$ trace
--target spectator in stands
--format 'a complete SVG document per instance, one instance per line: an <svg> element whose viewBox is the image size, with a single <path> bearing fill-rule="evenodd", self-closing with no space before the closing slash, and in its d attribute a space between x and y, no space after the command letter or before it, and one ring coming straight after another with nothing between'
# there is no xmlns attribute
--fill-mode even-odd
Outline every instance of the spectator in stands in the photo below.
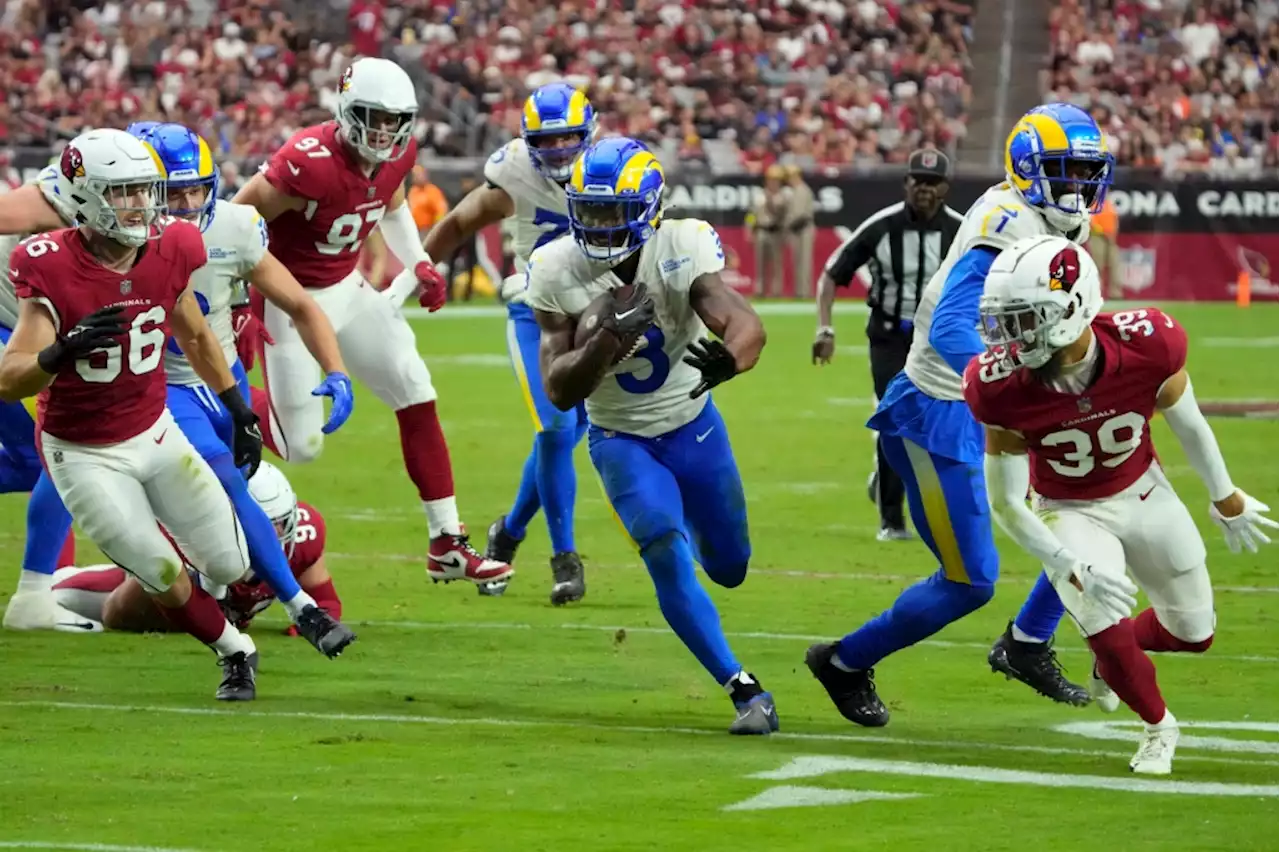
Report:
<svg viewBox="0 0 1280 852"><path fill-rule="evenodd" d="M414 166L410 177L411 185L406 198L408 204L421 238L425 240L427 232L448 213L449 204L440 188L431 182L426 167L420 164Z"/></svg>

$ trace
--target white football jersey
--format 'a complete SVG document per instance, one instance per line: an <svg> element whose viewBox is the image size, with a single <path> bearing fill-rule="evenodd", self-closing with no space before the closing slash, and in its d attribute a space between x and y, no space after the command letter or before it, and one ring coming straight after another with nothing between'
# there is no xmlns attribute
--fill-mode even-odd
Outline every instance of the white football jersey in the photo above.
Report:
<svg viewBox="0 0 1280 852"><path fill-rule="evenodd" d="M266 223L252 206L217 200L212 221L203 234L207 255L207 264L192 275L191 283L206 319L222 347L229 366L235 363L237 356L231 313L231 303L237 291L236 281L246 278L267 253L268 243ZM169 384L190 386L203 383L186 358L172 342L165 354L165 367Z"/></svg>
<svg viewBox="0 0 1280 852"><path fill-rule="evenodd" d="M1023 238L1044 235L1064 236L1082 244L1087 239L1090 229L1084 226L1075 236L1062 234L1050 225L1040 211L1029 205L1005 182L987 190L967 211L948 253L922 293L914 319L913 341L905 366L906 373L916 387L933 398L954 401L963 401L962 379L930 345L929 336L933 316L950 271L964 254L972 248L985 246L1001 251Z"/></svg>
<svg viewBox="0 0 1280 852"><path fill-rule="evenodd" d="M700 383L702 373L684 362L688 345L706 335L706 327L690 303L690 288L697 277L724 269L724 253L717 233L711 225L698 219L665 220L641 250L634 282L645 282L656 307L656 319L635 356L614 366L585 403L590 423L604 429L648 437L664 435L696 419L709 397L690 398L690 392ZM535 249L528 266L527 304L536 310L578 318L596 297L623 284L607 266L587 259L570 235Z"/></svg>
<svg viewBox="0 0 1280 852"><path fill-rule="evenodd" d="M17 322L18 304L13 285L8 273L10 255L19 242L27 236L23 234L0 236L0 264L4 267L0 279L0 325L13 329ZM55 166L46 166L38 175L35 182L51 205L62 214L63 206L58 195L58 174Z"/></svg>
<svg viewBox="0 0 1280 852"><path fill-rule="evenodd" d="M484 174L488 182L504 190L514 203L515 211L510 219L516 272L504 282L502 296L506 302L522 302L524 298L524 272L533 250L569 232L567 200L563 186L539 173L532 163L524 139L516 138L494 152L486 162Z"/></svg>

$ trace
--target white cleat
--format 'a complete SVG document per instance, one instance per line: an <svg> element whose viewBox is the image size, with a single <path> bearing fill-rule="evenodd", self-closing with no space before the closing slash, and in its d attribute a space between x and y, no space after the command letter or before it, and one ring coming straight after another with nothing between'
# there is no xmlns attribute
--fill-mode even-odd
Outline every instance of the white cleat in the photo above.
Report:
<svg viewBox="0 0 1280 852"><path fill-rule="evenodd" d="M1104 713L1113 713L1117 711L1121 702L1117 695L1098 674L1096 658L1087 687L1094 704Z"/></svg>
<svg viewBox="0 0 1280 852"><path fill-rule="evenodd" d="M73 633L98 633L104 630L100 622L83 617L57 603L52 591L22 591L14 594L10 599L3 618L3 627L8 630L49 630Z"/></svg>
<svg viewBox="0 0 1280 852"><path fill-rule="evenodd" d="M1130 768L1134 773L1148 775L1170 775L1172 770L1172 763L1180 733L1177 722L1171 713L1166 712L1165 718L1157 725L1146 725L1138 750L1130 762Z"/></svg>
<svg viewBox="0 0 1280 852"><path fill-rule="evenodd" d="M914 538L912 534L909 530L903 529L883 528L877 533L876 540L881 542L902 541L910 541Z"/></svg>

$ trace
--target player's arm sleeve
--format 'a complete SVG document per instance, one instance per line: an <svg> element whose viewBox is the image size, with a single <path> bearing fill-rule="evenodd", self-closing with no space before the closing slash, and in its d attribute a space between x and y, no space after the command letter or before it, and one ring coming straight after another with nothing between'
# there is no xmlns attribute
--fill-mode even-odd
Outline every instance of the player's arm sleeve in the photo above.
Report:
<svg viewBox="0 0 1280 852"><path fill-rule="evenodd" d="M958 375L963 375L970 361L986 350L978 331L980 321L979 304L987 274L998 254L994 248L979 246L966 251L951 269L945 282L930 325L929 342L932 347Z"/></svg>
<svg viewBox="0 0 1280 852"><path fill-rule="evenodd" d="M12 251L9 258L9 279L19 300L27 299L41 305L48 313L58 334L63 333L59 311L52 301L45 293L40 276L33 267L25 246L20 243Z"/></svg>
<svg viewBox="0 0 1280 852"><path fill-rule="evenodd" d="M546 264L539 262L540 248L532 254L526 267L525 276L526 295L525 300L527 305L537 311L562 315L566 314L555 296L554 281L549 277L554 275L554 270Z"/></svg>
<svg viewBox="0 0 1280 852"><path fill-rule="evenodd" d="M1197 403L1189 377L1184 371L1180 371L1165 384L1181 383L1185 386L1172 404L1161 409L1165 419L1181 445L1192 467L1207 487L1212 501L1218 502L1232 495L1236 489L1232 481L1219 445L1211 427Z"/></svg>
<svg viewBox="0 0 1280 852"><path fill-rule="evenodd" d="M857 271L871 260L876 239L880 236L881 231L869 220L862 223L829 257L822 271L836 287L845 287L849 285Z"/></svg>
<svg viewBox="0 0 1280 852"><path fill-rule="evenodd" d="M244 220L241 230L243 236L238 258L238 270L240 277L247 280L252 274L254 270L268 253L269 243L267 224L264 218L254 209L246 206L244 210L238 212Z"/></svg>
<svg viewBox="0 0 1280 852"><path fill-rule="evenodd" d="M991 453L989 445L984 464L988 498L993 516L999 525L1017 544L1037 558L1057 580L1070 572L1079 560L1067 549L1053 532L1028 506L1026 498L1030 485L1030 459L1026 453Z"/></svg>
<svg viewBox="0 0 1280 852"><path fill-rule="evenodd" d="M688 279L690 284L702 275L721 272L725 266L725 256L721 240L715 228L707 222L698 221L693 227L692 269Z"/></svg>

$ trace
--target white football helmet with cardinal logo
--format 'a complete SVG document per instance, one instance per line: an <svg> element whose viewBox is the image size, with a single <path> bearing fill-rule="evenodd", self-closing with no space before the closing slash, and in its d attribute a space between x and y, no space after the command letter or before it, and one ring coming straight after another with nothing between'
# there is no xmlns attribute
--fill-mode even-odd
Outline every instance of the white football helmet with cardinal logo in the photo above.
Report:
<svg viewBox="0 0 1280 852"><path fill-rule="evenodd" d="M337 118L344 138L364 160L370 163L386 162L398 158L408 144L418 110L418 99L413 83L406 72L394 62L379 58L360 58L347 67L338 85Z"/></svg>
<svg viewBox="0 0 1280 852"><path fill-rule="evenodd" d="M979 305L984 342L990 347L1004 347L1008 356L1021 366L1037 368L1047 363L1055 352L1078 340L1103 307L1099 272L1093 260L1084 248L1063 237L1041 235L1022 239L1000 252L988 273Z"/></svg>

